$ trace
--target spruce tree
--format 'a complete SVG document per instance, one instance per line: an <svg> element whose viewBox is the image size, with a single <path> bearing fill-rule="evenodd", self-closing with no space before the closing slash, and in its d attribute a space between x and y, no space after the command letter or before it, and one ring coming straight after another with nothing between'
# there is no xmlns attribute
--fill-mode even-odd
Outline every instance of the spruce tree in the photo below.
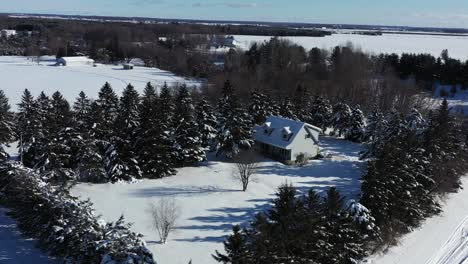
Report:
<svg viewBox="0 0 468 264"><path fill-rule="evenodd" d="M194 116L194 107L188 90L186 85L182 85L178 90L175 100L175 105L174 126L175 130L174 132L176 143L178 165L182 166L195 164L206 159L206 154L202 147L201 137Z"/></svg>
<svg viewBox="0 0 468 264"><path fill-rule="evenodd" d="M223 94L218 103L218 131L216 139L216 143L217 155L224 155L229 158L231 158L236 155L242 150L249 149L253 144L251 128L251 120L249 115L239 102L238 98L234 95L234 91L233 87L229 81L226 81L223 88Z"/></svg>
<svg viewBox="0 0 468 264"><path fill-rule="evenodd" d="M235 225L233 228L233 234L228 237L226 241L223 242L226 254L222 254L217 251L213 257L218 262L226 264L246 264L253 263L249 255L249 250L247 245L246 238L243 234L241 229L239 225Z"/></svg>
<svg viewBox="0 0 468 264"><path fill-rule="evenodd" d="M216 136L217 121L211 105L209 104L207 100L203 99L196 105L195 113L196 111L196 121L198 129L199 130L202 144L202 147L207 148L211 147Z"/></svg>
<svg viewBox="0 0 468 264"><path fill-rule="evenodd" d="M332 107L329 101L326 99L320 96L315 96L315 97L311 106L312 111L311 112L311 124L320 128L324 131L325 131L328 125L332 115Z"/></svg>
<svg viewBox="0 0 468 264"><path fill-rule="evenodd" d="M91 116L92 112L91 105L91 101L83 91L81 91L75 101L74 106L73 104L74 119L77 131L84 135L84 134L88 134L89 130L92 126L93 124L92 123L93 117Z"/></svg>
<svg viewBox="0 0 468 264"><path fill-rule="evenodd" d="M364 138L365 128L365 119L363 114L357 105L352 111L349 120L349 125L345 133L345 138L348 140L355 142L362 142Z"/></svg>
<svg viewBox="0 0 468 264"><path fill-rule="evenodd" d="M347 130L349 128L351 116L352 115L350 107L346 104L342 102L337 102L333 107L333 113L331 121L331 125L333 126L334 130L334 134L339 137L341 137Z"/></svg>
<svg viewBox="0 0 468 264"><path fill-rule="evenodd" d="M8 144L14 140L14 136L13 114L10 110L10 106L8 102L8 98L4 94L3 90L0 90L0 163L4 163L8 158L8 154L4 150L2 146Z"/></svg>
<svg viewBox="0 0 468 264"><path fill-rule="evenodd" d="M30 167L34 166L34 161L35 155L33 145L38 134L40 126L36 102L30 92L26 89L23 94L21 102L18 105L18 117L17 134L19 138L18 146L21 160L25 166Z"/></svg>
<svg viewBox="0 0 468 264"><path fill-rule="evenodd" d="M96 128L95 130L96 138L102 141L109 143L113 135L114 129L115 120L117 116L119 105L119 100L109 83L106 82L99 92L98 99L93 103L92 108L93 123L95 124Z"/></svg>
<svg viewBox="0 0 468 264"><path fill-rule="evenodd" d="M293 120L298 120L298 118L295 114L293 108L293 106L289 98L287 98L283 100L280 106L279 113L282 117L287 118Z"/></svg>
<svg viewBox="0 0 468 264"><path fill-rule="evenodd" d="M139 178L141 178L142 174L137 160L136 159L136 152L137 130L139 126L140 117L139 116L140 101L139 94L130 83L125 89L121 98L119 107L113 130L114 135L109 146L106 151L106 160L107 176L113 183L122 180L127 181Z"/></svg>
<svg viewBox="0 0 468 264"><path fill-rule="evenodd" d="M273 108L271 100L265 95L261 93L257 90L256 90L252 92L250 97L249 112L253 120L253 123L259 125L263 124L269 116L273 115Z"/></svg>

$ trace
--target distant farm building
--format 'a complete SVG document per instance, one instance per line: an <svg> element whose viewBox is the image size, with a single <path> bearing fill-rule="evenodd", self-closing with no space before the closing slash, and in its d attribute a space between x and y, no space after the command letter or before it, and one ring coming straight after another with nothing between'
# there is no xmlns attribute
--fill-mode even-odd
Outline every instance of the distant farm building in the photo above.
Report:
<svg viewBox="0 0 468 264"><path fill-rule="evenodd" d="M223 37L217 36L213 36L211 40L211 42L210 46L213 47L217 48L222 47L235 48L237 47L239 43L235 40L234 36Z"/></svg>
<svg viewBox="0 0 468 264"><path fill-rule="evenodd" d="M0 36L3 38L7 38L17 35L17 34L16 30L12 30L4 29L0 31Z"/></svg>
<svg viewBox="0 0 468 264"><path fill-rule="evenodd" d="M134 65L134 66L138 66L142 67L146 66L146 65L143 59L139 58L134 58L128 61L130 62L127 63Z"/></svg>
<svg viewBox="0 0 468 264"><path fill-rule="evenodd" d="M62 57L57 59L56 61L56 65L59 66L93 66L94 64L94 60L84 56L78 56L74 57Z"/></svg>
<svg viewBox="0 0 468 264"><path fill-rule="evenodd" d="M129 63L125 63L127 64L123 64L123 69L126 70L133 70L134 69L134 65Z"/></svg>
<svg viewBox="0 0 468 264"><path fill-rule="evenodd" d="M255 146L258 151L271 158L287 163L294 161L299 154L303 154L310 158L316 157L319 153L319 135L322 129L306 123L275 116L270 116L263 125L254 127L254 134Z"/></svg>

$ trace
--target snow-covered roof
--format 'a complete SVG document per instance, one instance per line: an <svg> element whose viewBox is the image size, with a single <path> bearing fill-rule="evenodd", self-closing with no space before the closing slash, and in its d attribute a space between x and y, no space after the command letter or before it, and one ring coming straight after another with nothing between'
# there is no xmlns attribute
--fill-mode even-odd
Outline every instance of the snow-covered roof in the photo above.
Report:
<svg viewBox="0 0 468 264"><path fill-rule="evenodd" d="M306 129L307 133L310 133L312 129L317 132L321 132L321 129L307 123L293 120L276 116L270 116L263 125L259 126L255 126L254 131L254 140L267 144L275 146L280 148L287 149L289 146L295 139L297 135L302 129ZM318 144L318 138L314 138L312 135L312 140Z"/></svg>
<svg viewBox="0 0 468 264"><path fill-rule="evenodd" d="M59 59L62 60L69 62L93 62L95 61L85 56L74 56L72 57L63 57Z"/></svg>

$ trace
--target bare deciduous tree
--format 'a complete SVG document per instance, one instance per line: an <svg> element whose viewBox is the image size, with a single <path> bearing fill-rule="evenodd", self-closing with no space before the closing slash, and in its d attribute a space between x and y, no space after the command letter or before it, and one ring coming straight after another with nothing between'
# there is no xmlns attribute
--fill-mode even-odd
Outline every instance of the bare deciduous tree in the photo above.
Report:
<svg viewBox="0 0 468 264"><path fill-rule="evenodd" d="M240 154L234 161L234 166L233 175L234 179L238 180L242 185L242 191L246 191L249 183L257 171L259 166L258 158L254 151L247 151Z"/></svg>
<svg viewBox="0 0 468 264"><path fill-rule="evenodd" d="M150 212L152 220L152 227L157 231L160 238L161 243L165 244L169 235L175 228L176 223L179 215L179 209L176 202L175 198L168 198L164 197L166 198L162 198L156 202L150 204L149 212Z"/></svg>

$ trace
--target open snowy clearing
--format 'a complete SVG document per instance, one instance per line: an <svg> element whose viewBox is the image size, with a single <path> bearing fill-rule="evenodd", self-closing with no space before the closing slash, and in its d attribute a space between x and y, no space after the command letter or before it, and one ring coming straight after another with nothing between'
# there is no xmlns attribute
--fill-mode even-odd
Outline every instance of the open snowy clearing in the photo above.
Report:
<svg viewBox="0 0 468 264"><path fill-rule="evenodd" d="M16 109L16 104L20 102L22 93L24 89L28 88L35 97L42 91L49 95L56 91L60 91L72 103L78 95L80 91L84 91L88 96L93 98L97 97L99 90L105 82L109 82L112 86L116 93L120 95L124 88L130 83L140 92L144 89L146 83L151 82L153 85L160 86L165 82L170 86L185 83L190 87L201 85L197 80L188 80L177 76L172 73L155 68L141 67L135 67L134 70L123 70L121 65L104 65L100 64L96 67L88 66L52 66L50 62L45 62L39 65L25 57L0 56L0 80L2 80L0 87L9 99L13 109Z"/></svg>
<svg viewBox="0 0 468 264"><path fill-rule="evenodd" d="M231 233L232 224L247 224L257 212L267 209L279 185L288 182L293 184L300 193L306 193L310 187L322 192L331 186L335 186L349 198L355 198L360 193L360 180L366 164L358 159L358 152L362 150L361 145L339 139L324 137L321 142L321 146L325 152L332 154L331 159L313 161L304 167L293 167L269 160L262 161L255 182L251 183L246 192L240 191L241 185L232 178L233 163L218 161L213 158L198 167L181 168L175 176L157 180L144 180L135 184L104 184L100 185L80 184L72 188L72 193L85 199L89 197L95 205L95 209L106 221L115 221L122 213L128 221L134 223L133 230L143 234L158 263L187 264L191 258L194 263L216 263L210 255L216 250L223 250L223 242L226 236ZM180 210L180 216L175 233L170 235L167 244L161 245L155 231L151 229L148 210L148 202L155 201L162 197L175 197Z"/></svg>
<svg viewBox="0 0 468 264"><path fill-rule="evenodd" d="M364 51L374 53L394 53L398 54L407 53L428 53L438 57L444 49L448 49L450 56L457 59L464 61L468 59L468 36L445 36L423 35L389 34L384 34L381 36L373 36L354 34L332 34L334 35L322 37L284 37L302 46L308 50L315 47L327 49L330 49L338 45L346 45L349 41L356 47L360 48ZM240 43L240 47L247 50L253 42L261 42L270 40L271 36L256 36L236 35L235 38Z"/></svg>
<svg viewBox="0 0 468 264"><path fill-rule="evenodd" d="M23 238L17 228L15 221L6 215L6 210L0 207L0 263L5 264L24 264L33 263L37 264L56 263L53 259L49 258L47 254L43 253L38 249L34 247L34 241L32 240Z"/></svg>
<svg viewBox="0 0 468 264"><path fill-rule="evenodd" d="M412 264L416 263L437 264L464 264L468 263L468 176L463 177L463 185L466 188L455 194L449 195L446 201L443 205L444 212L439 216L427 219L421 228L406 235L401 239L400 244L394 247L390 248L388 252L383 255L376 256L372 258L371 263L382 264Z"/></svg>

